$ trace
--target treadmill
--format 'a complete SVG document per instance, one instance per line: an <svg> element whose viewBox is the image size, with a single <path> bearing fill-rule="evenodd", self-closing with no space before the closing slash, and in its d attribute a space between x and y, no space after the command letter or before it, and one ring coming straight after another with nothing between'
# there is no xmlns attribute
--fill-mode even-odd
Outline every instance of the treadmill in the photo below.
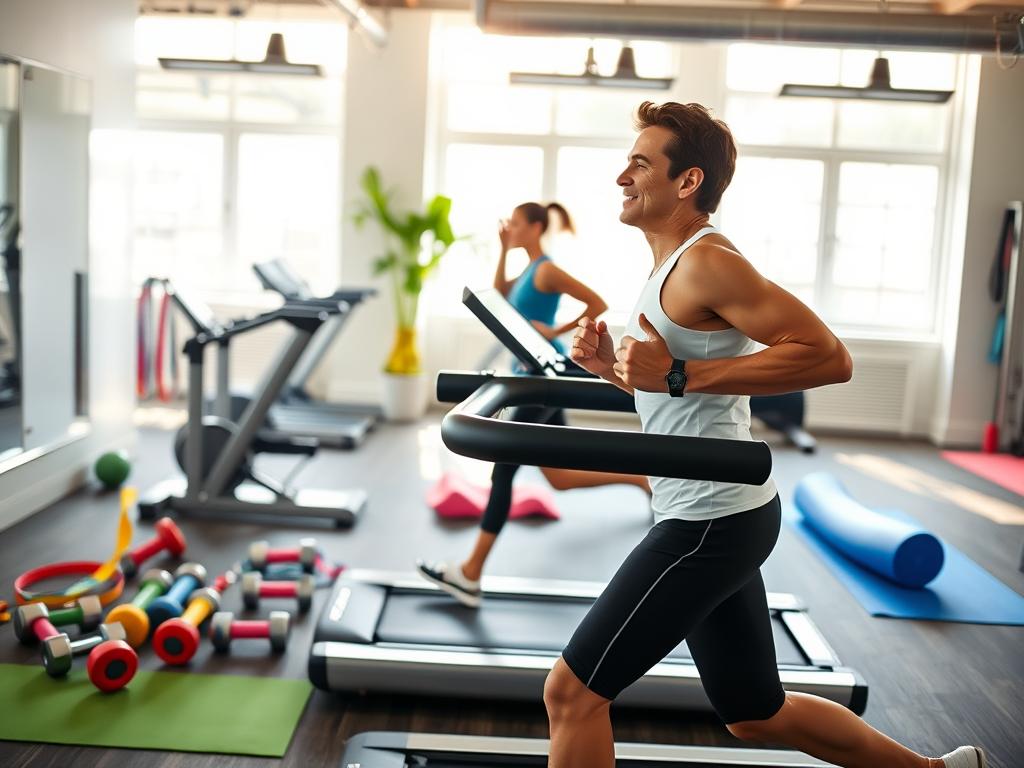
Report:
<svg viewBox="0 0 1024 768"><path fill-rule="evenodd" d="M205 308L190 302L168 284L164 285L189 319L201 322L205 326L183 345L189 364L188 421L175 438L175 454L184 477L177 476L161 482L140 496L137 506L141 519L152 519L169 513L239 521L254 518L294 524L300 520L326 520L341 528L353 525L366 503L367 493L360 489L344 491L308 488L296 489L258 472L252 464L252 454L261 451L281 452L309 456L316 452L316 441L287 440L280 443L267 443L260 428L293 366L322 324L332 315L348 310L343 302L289 305L248 318L217 325ZM220 415L226 404L228 351L232 338L273 323L283 323L290 327L289 339L269 366L256 396L236 421ZM205 349L214 344L218 350L218 396L213 403L214 414L204 414Z"/></svg>
<svg viewBox="0 0 1024 768"><path fill-rule="evenodd" d="M344 301L349 307L347 312L333 315L316 334L291 373L278 399L269 412L266 427L272 435L316 438L323 446L346 449L357 448L382 417L382 409L374 405L334 404L315 399L307 390L307 382L342 329L351 311L359 304L377 293L373 288L340 288L329 298L334 301ZM320 303L323 299L315 297L309 285L281 258L254 265L253 269L264 288L275 291L291 304Z"/></svg>
<svg viewBox="0 0 1024 768"><path fill-rule="evenodd" d="M542 768L547 765L549 741L540 739L469 736L446 734L393 732L365 732L357 735L348 740L340 762L341 768L494 768L498 766L517 766L523 768ZM616 743L615 748L616 765L620 768L721 768L729 766L755 768L822 768L833 765L797 752L771 749L745 749L699 746L680 746L632 743Z"/></svg>
<svg viewBox="0 0 1024 768"><path fill-rule="evenodd" d="M545 677L604 584L485 576L482 586L488 597L479 609L467 608L414 574L350 570L339 579L316 628L309 663L310 680L321 689L531 700L540 701ZM771 453L763 442L646 434L633 431L578 428L492 419L504 407L527 404L612 411L633 411L633 397L602 380L560 377L561 357L496 291L467 292L463 302L522 360L545 374L501 377L488 373L440 373L437 389L439 401L460 403L443 419L442 439L452 451L486 461L598 470L762 485L771 473ZM788 690L812 693L833 700L861 715L866 707L867 685L857 672L843 666L797 596L768 594L781 681ZM623 706L695 709L711 708L684 641L615 701Z"/></svg>

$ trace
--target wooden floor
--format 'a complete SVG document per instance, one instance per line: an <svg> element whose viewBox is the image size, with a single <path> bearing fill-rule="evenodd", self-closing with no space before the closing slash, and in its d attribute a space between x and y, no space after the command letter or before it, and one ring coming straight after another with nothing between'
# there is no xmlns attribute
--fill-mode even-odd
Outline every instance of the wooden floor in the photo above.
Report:
<svg viewBox="0 0 1024 768"><path fill-rule="evenodd" d="M871 687L865 720L913 748L935 755L962 743L978 743L990 751L992 768L1024 767L1024 628L901 621L871 618L792 533L784 529L777 549L763 569L769 590L798 593L844 663L859 670ZM264 537L279 545L293 544L300 535L316 535L331 558L354 566L409 570L416 557L455 557L465 553L476 532L472 525L441 524L423 504L423 492L437 473L459 461L462 472L479 472L483 468L451 458L440 445L436 417L417 427L384 427L355 453L324 452L296 477L300 486L364 486L372 497L364 517L352 531L184 521L190 556L216 572L243 558L249 541ZM1024 577L1017 569L1024 528L998 525L947 502L926 498L862 474L836 457L854 454L882 456L1019 506L1022 499L948 464L928 445L857 439L825 439L817 456L807 457L779 446L775 451L775 477L785 500L802 474L824 468L838 473L856 497L871 505L902 508L1023 595ZM623 557L648 529L649 515L644 495L630 487L558 493L563 519L553 524L510 523L491 561L491 574L607 581ZM282 764L298 766L335 765L346 737L365 730L408 730L490 735L545 737L546 725L542 703L516 704L379 696L348 698L315 691ZM9 585L21 571L47 562L107 557L116 527L116 497L84 491L0 533L0 584ZM266 766L280 761L227 756L98 749L0 741L0 766ZM679 712L619 711L614 714L617 738L622 741L739 745L713 716ZM303 678L316 611L326 597L319 593L312 615L298 622L287 655L270 659L254 648L216 659L205 646L191 667L197 671ZM132 482L143 488L173 471L169 431L141 430ZM17 645L8 626L0 628L0 662L36 663L36 650ZM290 459L265 459L260 467L282 477L293 463ZM226 594L225 609L240 609L238 592ZM161 668L152 653L143 653L144 668ZM522 482L539 482L536 470L523 470ZM137 540L149 531L140 523Z"/></svg>

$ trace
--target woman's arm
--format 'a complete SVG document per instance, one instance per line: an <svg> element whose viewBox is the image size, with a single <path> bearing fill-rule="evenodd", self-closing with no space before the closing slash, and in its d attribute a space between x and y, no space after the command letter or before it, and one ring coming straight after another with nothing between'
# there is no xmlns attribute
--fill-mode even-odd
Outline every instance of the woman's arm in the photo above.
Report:
<svg viewBox="0 0 1024 768"><path fill-rule="evenodd" d="M546 261L538 267L535 276L535 285L540 292L566 294L586 305L584 311L571 321L550 329L550 338L555 338L577 327L581 319L586 318L596 319L608 309L608 305L595 291L549 261Z"/></svg>
<svg viewBox="0 0 1024 768"><path fill-rule="evenodd" d="M501 246L498 262L495 273L493 284L494 288L506 297L514 281L506 280L506 262L509 237L507 221L501 220L499 223L499 235Z"/></svg>

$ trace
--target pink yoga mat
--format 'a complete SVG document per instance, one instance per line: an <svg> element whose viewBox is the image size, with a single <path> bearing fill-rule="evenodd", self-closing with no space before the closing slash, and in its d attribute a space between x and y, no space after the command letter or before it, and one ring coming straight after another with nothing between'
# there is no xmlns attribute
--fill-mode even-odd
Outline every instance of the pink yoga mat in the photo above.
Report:
<svg viewBox="0 0 1024 768"><path fill-rule="evenodd" d="M999 485L1006 489L1024 497L1024 459L1005 454L988 454L972 452L950 451L943 451L942 455L944 459L976 475Z"/></svg>

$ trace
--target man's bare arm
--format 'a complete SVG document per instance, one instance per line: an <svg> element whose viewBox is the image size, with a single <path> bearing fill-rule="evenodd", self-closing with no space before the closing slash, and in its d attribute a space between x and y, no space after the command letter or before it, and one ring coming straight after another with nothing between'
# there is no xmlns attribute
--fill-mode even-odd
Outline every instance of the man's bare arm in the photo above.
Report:
<svg viewBox="0 0 1024 768"><path fill-rule="evenodd" d="M666 281L662 301L667 314L673 316L673 298L692 302L695 296L700 304L750 338L767 346L764 350L740 358L687 361L687 391L720 394L772 395L848 381L852 375L852 361L845 347L815 314L794 296L762 276L742 256L723 246L712 245L694 249ZM672 290L672 283L686 286L687 297Z"/></svg>

